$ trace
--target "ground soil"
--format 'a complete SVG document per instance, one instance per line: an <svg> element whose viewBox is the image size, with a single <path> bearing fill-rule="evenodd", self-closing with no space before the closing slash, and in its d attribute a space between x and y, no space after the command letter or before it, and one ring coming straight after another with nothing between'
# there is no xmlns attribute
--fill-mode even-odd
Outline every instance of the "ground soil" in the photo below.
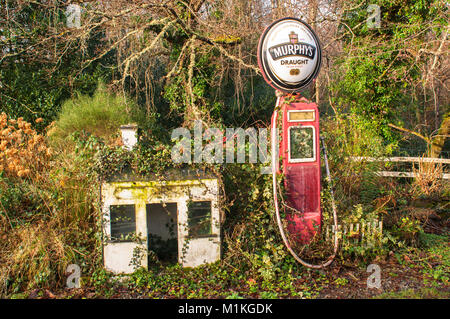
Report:
<svg viewBox="0 0 450 319"><path fill-rule="evenodd" d="M403 298L434 298L438 297L445 298L450 298L450 287L444 283L428 282L424 280L426 276L421 270L412 263L407 262L400 264L394 256L385 261L373 261L381 267L381 286L379 289L375 288L368 288L367 279L371 274L364 269L357 267L336 266L331 272L335 274L334 278L338 277L347 279L348 283L344 285L334 284L323 288L320 292L318 298L347 299L361 299L381 297L384 298L398 297Z"/></svg>
<svg viewBox="0 0 450 319"><path fill-rule="evenodd" d="M354 265L347 265L337 262L329 268L318 273L312 273L310 277L305 277L298 282L299 285L310 284L317 286L317 294L312 298L327 299L360 299L383 298L450 298L450 286L446 283L431 280L427 280L427 274L423 272L423 266L412 260L406 255L400 257L392 255L380 260L376 259L372 262L381 267L381 288L368 288L367 280L370 275L365 268ZM84 288L52 292L48 290L35 290L29 294L28 298L42 298L46 299L65 298L105 298L97 293L94 288ZM146 297L128 289L124 286L114 288L114 293L107 298L133 299ZM255 294L249 298L259 298ZM166 298L173 298L173 296L166 296Z"/></svg>

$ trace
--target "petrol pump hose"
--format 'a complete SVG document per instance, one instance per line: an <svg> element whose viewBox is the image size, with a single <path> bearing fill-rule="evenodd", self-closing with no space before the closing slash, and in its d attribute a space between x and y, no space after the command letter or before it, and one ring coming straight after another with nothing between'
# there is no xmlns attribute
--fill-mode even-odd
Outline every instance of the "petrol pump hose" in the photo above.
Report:
<svg viewBox="0 0 450 319"><path fill-rule="evenodd" d="M334 249L333 254L329 257L327 261L318 265L308 263L300 258L293 250L288 241L282 225L278 204L277 191L277 183L276 176L278 159L276 150L278 149L276 144L277 138L277 134L276 127L278 111L275 109L274 113L271 133L272 155L272 175L273 183L274 201L276 214L276 218L280 233L284 243L290 253L299 263L308 268L319 269L329 266L334 259L336 255L338 247L338 231L336 207L334 200L334 194L332 189L330 186L331 194L331 201L333 213L334 225ZM331 184L331 177L329 169L327 155L325 145L322 137L320 137L322 144L322 148L323 152L328 182ZM280 96L277 97L277 108L280 101Z"/></svg>

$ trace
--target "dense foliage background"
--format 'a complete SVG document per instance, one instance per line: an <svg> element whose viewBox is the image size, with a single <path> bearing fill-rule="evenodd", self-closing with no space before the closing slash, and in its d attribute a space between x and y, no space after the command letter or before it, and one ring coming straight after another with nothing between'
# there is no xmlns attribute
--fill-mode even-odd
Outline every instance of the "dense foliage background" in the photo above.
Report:
<svg viewBox="0 0 450 319"><path fill-rule="evenodd" d="M312 25L322 42L324 61L318 79L301 94L320 105L322 133L326 140L341 223L360 223L384 220L384 236L363 244L350 238L342 243L338 262L366 263L376 257L414 247L437 247L430 244L448 240L449 186L439 176L446 168L437 164L413 168L424 173L415 180L397 180L381 178L375 174L385 164L349 161L350 156L382 157L391 155L449 157L449 136L448 2L440 0L321 1L248 0L92 1L81 4L80 26L74 25L67 13L67 5L80 1L38 0L1 0L0 12L0 206L0 293L9 296L38 288L57 289L65 286L65 268L74 262L81 266L85 285L107 295L115 284L102 268L98 184L107 174L131 169L137 175L164 171L170 167L171 131L180 126L192 129L195 120L201 120L206 127L268 127L275 103L275 93L263 80L256 63L256 49L259 35L271 21L286 16L299 17ZM300 279L306 270L296 263L283 246L274 222L270 178L260 174L260 164L202 164L220 175L223 186L223 257L221 263L191 271L156 264L154 269L136 272L129 286L152 296L231 297L256 295L260 297L311 296L311 288ZM132 153L121 150L118 126L135 121L140 127L140 145ZM322 242L301 252L312 261L325 258L331 248ZM440 272L432 274L439 283L448 285L448 249L441 252L445 257ZM380 7L380 27L371 27L368 8L371 3ZM330 222L328 185L323 184L324 222ZM168 282L176 282L177 289L171 291Z"/></svg>

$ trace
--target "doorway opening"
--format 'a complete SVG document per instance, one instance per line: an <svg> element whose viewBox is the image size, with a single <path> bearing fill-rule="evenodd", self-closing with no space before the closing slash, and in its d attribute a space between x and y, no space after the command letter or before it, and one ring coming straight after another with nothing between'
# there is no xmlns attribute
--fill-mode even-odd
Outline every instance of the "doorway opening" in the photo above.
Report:
<svg viewBox="0 0 450 319"><path fill-rule="evenodd" d="M177 203L167 203L163 204L146 204L147 230L148 236L147 245L149 252L149 256L148 265L154 263L155 254L160 263L169 264L177 263L178 259L178 231L177 227L178 223L177 218Z"/></svg>

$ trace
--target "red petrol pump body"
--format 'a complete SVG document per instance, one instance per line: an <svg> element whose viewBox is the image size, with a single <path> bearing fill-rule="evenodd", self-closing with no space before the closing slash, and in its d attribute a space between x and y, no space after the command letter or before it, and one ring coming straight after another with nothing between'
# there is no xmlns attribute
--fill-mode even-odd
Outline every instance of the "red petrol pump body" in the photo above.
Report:
<svg viewBox="0 0 450 319"><path fill-rule="evenodd" d="M281 108L280 112L281 120L281 140L279 146L279 154L282 160L282 171L285 177L285 185L287 202L286 217L290 236L293 240L302 244L308 243L320 231L321 221L320 188L321 190L320 173L319 115L317 104L308 102L304 99L288 102L283 96L280 100Z"/></svg>

